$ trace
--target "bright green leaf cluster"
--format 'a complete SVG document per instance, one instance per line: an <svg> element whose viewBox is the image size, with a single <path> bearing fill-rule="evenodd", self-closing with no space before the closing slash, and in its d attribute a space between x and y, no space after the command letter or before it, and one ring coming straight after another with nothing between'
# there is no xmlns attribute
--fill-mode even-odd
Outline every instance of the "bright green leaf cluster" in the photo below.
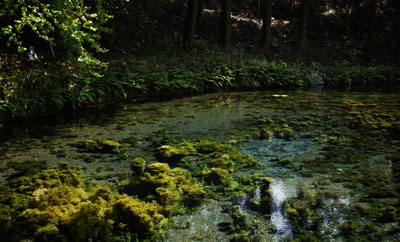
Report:
<svg viewBox="0 0 400 242"><path fill-rule="evenodd" d="M107 13L103 7L104 3L103 0L94 0L87 3L83 1L75 0L66 1L62 0L39 1L37 0L5 0L0 2L0 26L5 26L0 28L0 39L6 40L8 46L16 46L19 52L23 52L34 43L29 43L32 34L48 42L64 53L66 58L70 60L77 60L84 63L98 63L89 50L93 50L97 52L104 52L107 50L102 48L99 42L102 33L109 30L103 26L111 17Z"/></svg>

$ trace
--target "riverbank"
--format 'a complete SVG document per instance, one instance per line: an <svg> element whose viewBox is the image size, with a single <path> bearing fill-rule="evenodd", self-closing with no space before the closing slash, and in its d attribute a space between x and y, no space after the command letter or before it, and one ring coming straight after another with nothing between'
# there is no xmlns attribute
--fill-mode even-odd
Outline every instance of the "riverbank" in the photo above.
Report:
<svg viewBox="0 0 400 242"><path fill-rule="evenodd" d="M160 51L156 54L136 56L123 55L104 58L101 64L95 65L87 65L80 63L40 60L32 62L6 56L2 56L2 68L0 82L0 122L3 123L18 119L76 110L88 106L120 101L150 99L160 97L191 95L224 90L267 90L278 89L283 90L304 88L308 89L312 86L327 89L362 90L400 90L400 72L397 68L381 65L365 66L342 60L325 65L315 62L289 62L277 60L267 60L262 56L256 53L242 51L234 48L228 51L199 42L195 47L189 50L182 49L178 46Z"/></svg>

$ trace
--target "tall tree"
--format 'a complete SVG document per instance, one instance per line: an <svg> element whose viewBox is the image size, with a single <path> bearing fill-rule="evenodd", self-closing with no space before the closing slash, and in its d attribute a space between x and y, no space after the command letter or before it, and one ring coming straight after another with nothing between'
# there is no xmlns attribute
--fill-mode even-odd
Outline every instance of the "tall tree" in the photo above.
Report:
<svg viewBox="0 0 400 242"><path fill-rule="evenodd" d="M198 0L188 0L187 10L185 20L185 24L183 38L183 45L186 46L190 46L193 44L194 36L196 28L196 23L198 11Z"/></svg>
<svg viewBox="0 0 400 242"><path fill-rule="evenodd" d="M220 30L221 40L222 46L227 49L230 43L231 29L231 14L232 0L222 0L221 2L221 6L220 25Z"/></svg>
<svg viewBox="0 0 400 242"><path fill-rule="evenodd" d="M368 32L367 41L366 52L369 58L372 53L373 53L374 49L375 36L376 20L377 4L377 0L370 0L369 12L368 21Z"/></svg>
<svg viewBox="0 0 400 242"><path fill-rule="evenodd" d="M262 29L262 41L261 43L265 56L268 56L270 52L271 39L271 28L272 8L272 0L263 0L262 3L262 12L261 14L263 22Z"/></svg>
<svg viewBox="0 0 400 242"><path fill-rule="evenodd" d="M261 13L261 0L253 0L254 7L255 11L255 15L258 19L260 17Z"/></svg>
<svg viewBox="0 0 400 242"><path fill-rule="evenodd" d="M304 50L306 42L307 28L307 24L309 11L310 1L312 0L301 0L301 4L300 8L301 12L299 26L298 33L297 46L300 51L303 50Z"/></svg>
<svg viewBox="0 0 400 242"><path fill-rule="evenodd" d="M199 32L199 30L201 23L202 19L203 7L203 0L198 0L197 16L196 17L196 31Z"/></svg>

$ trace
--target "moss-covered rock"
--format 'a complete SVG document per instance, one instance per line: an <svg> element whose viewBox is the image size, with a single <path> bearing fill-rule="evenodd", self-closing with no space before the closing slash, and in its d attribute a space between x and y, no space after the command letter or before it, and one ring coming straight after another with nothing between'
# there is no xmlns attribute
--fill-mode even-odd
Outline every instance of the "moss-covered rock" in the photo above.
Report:
<svg viewBox="0 0 400 242"><path fill-rule="evenodd" d="M239 205L235 205L231 207L230 211L230 215L233 221L234 225L239 227L243 229L244 229L249 226L248 225L247 221L246 216L241 209Z"/></svg>
<svg viewBox="0 0 400 242"><path fill-rule="evenodd" d="M132 172L136 175L142 175L145 169L146 165L146 161L142 158L136 158L131 161L130 165Z"/></svg>
<svg viewBox="0 0 400 242"><path fill-rule="evenodd" d="M274 136L274 132L267 127L265 127L261 126L260 128L253 133L253 138L258 139L267 139L269 140L273 138Z"/></svg>
<svg viewBox="0 0 400 242"><path fill-rule="evenodd" d="M214 167L210 169L205 169L203 172L203 176L205 176L208 183L212 184L213 185L221 185L225 187L231 187L232 185L233 178L232 174L233 173L228 170L216 167Z"/></svg>
<svg viewBox="0 0 400 242"><path fill-rule="evenodd" d="M62 170L50 169L36 174L12 179L7 190L2 194L0 210L0 221L4 222L0 232L0 236L7 241L19 241L23 239L33 239L37 241L116 241L122 233L128 232L139 239L159 240L167 227L168 219L162 214L166 210L155 202L146 202L130 197L125 194L121 195L106 186L100 186L88 191L83 189L81 180L77 171L69 169ZM192 188L182 188L182 190L188 191Z"/></svg>
<svg viewBox="0 0 400 242"><path fill-rule="evenodd" d="M184 149L179 149L169 145L163 145L158 148L155 155L156 159L161 162L171 163L175 164L179 162L182 158L190 154L189 153L189 152Z"/></svg>
<svg viewBox="0 0 400 242"><path fill-rule="evenodd" d="M287 140L291 140L294 139L295 135L295 134L294 130L290 127L286 125L280 128L275 128L274 131L275 137L278 138Z"/></svg>
<svg viewBox="0 0 400 242"><path fill-rule="evenodd" d="M73 144L71 144L84 152L101 153L112 153L117 154L121 153L120 147L121 149L121 147L120 143L112 140L95 140L90 139L86 140L82 140L77 142Z"/></svg>
<svg viewBox="0 0 400 242"><path fill-rule="evenodd" d="M205 192L201 184L194 178L192 178L187 170L179 168L170 169L168 163L154 163L147 166L144 173L140 178L140 181L135 185L135 189L140 190L142 194L146 196L148 200L155 199L161 204L168 213L174 213L178 211L183 204L190 207L199 204L205 197Z"/></svg>
<svg viewBox="0 0 400 242"><path fill-rule="evenodd" d="M148 238L152 240L160 240L165 232L168 225L168 219L161 214L162 208L155 202L147 203L149 202L143 202L124 194L116 197L115 201L112 202L112 216L117 219L117 221L121 222L127 225L130 231L134 234L139 235L139 239Z"/></svg>

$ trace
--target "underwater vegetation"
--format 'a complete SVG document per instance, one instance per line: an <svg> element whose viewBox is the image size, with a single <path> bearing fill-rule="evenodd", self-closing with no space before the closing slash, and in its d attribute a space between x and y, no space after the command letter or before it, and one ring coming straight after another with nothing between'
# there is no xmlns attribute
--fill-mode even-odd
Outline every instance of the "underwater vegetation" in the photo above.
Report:
<svg viewBox="0 0 400 242"><path fill-rule="evenodd" d="M187 170L180 168L175 168L171 169L167 163L160 163L156 162L151 164L146 167L143 174L133 177L132 183L129 189L142 196L145 201L157 201L163 208L164 214L170 215L178 213L185 209L184 205L189 208L199 204L204 200L206 193L204 190L202 185L194 178L192 178Z"/></svg>
<svg viewBox="0 0 400 242"><path fill-rule="evenodd" d="M77 147L80 151L84 152L101 153L112 153L117 154L121 152L121 147L120 143L112 140L93 140L90 139L86 140L82 140L77 142L71 145Z"/></svg>
<svg viewBox="0 0 400 242"><path fill-rule="evenodd" d="M0 232L4 241L20 241L24 239L34 239L38 241L119 241L128 233L132 236L141 239L160 239L168 225L168 219L163 214L164 208L155 202L145 202L124 194L120 194L111 187L106 185L102 186L94 186L90 188L85 188L79 175L80 170L70 169L48 169L30 176L23 176L12 179L4 189L4 195L1 200L1 221L3 225Z"/></svg>
<svg viewBox="0 0 400 242"><path fill-rule="evenodd" d="M384 100L369 101L340 94L323 99L319 93L300 98L289 95L247 95L236 94L256 107L247 112L248 104L241 106L245 113L221 130L212 126L210 136L197 132L186 136L184 132L193 128L197 118L204 116L209 117L209 108L228 109L237 102L234 98L220 98L206 108L194 102L203 111L189 117L185 111L182 124L186 131L177 130L174 126L154 128L165 124L162 120L180 118L174 111L168 116L168 111L149 108L151 114L140 123L130 126L122 122L112 126L115 137L100 129L97 135L80 137L78 142L55 142L50 139L44 144L36 142L36 146L42 145L47 156L21 161L13 153L18 144L9 143L1 149L11 157L0 167L2 182L0 204L0 235L6 241L184 241L236 241L400 241L400 139L398 102ZM142 125L147 126L148 133L141 133ZM169 110L183 108L180 103ZM107 122L113 123L118 118L112 117ZM28 147L31 139L21 144ZM135 116L143 115L135 109ZM128 145L127 139L135 145ZM106 140L99 137L111 137Z"/></svg>

